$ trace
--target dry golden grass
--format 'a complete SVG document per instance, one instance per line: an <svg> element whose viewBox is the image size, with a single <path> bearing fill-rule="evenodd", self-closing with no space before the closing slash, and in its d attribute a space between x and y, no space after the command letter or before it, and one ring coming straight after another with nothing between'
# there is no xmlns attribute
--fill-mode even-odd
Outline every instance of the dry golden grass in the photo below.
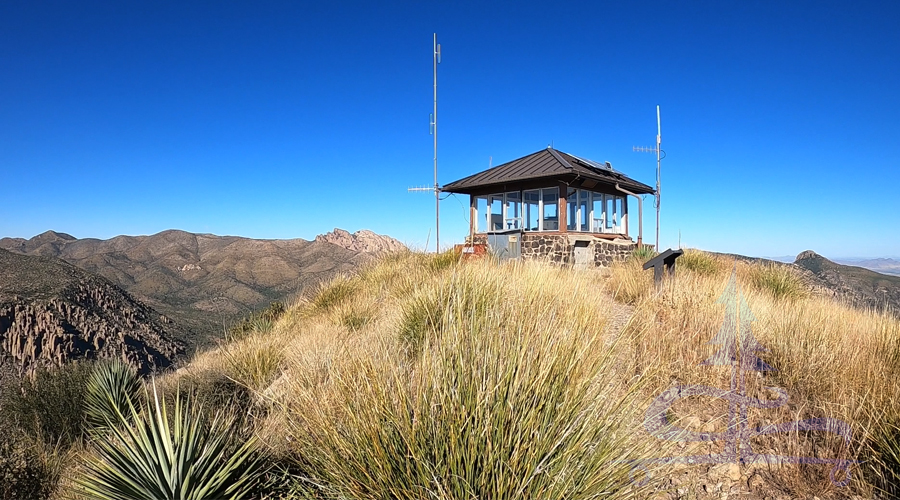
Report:
<svg viewBox="0 0 900 500"><path fill-rule="evenodd" d="M642 498L647 492L628 482L628 460L675 454L672 443L651 438L641 427L646 403L673 384L703 384L728 389L730 368L699 366L718 347L708 344L723 323L724 306L716 303L733 268L755 318L753 333L768 350L760 355L778 371L747 377L748 395L770 400L774 395L764 387L784 387L790 396L788 406L750 412L751 424L829 417L849 422L855 434L851 446L813 433L781 435L752 443L756 452L866 460L852 469L852 485L839 490L828 481L828 466L785 466L764 471L770 484L793 497L873 496L875 489L896 480L900 410L900 322L886 315L856 310L807 293L799 277L787 267L771 268L689 250L676 278L657 290L637 258L616 264L609 272L564 270L540 263L461 262L453 255L395 254L323 286L317 294L295 304L269 329L202 355L176 378L218 372L253 390L267 410L249 424L276 455L296 461L304 472L298 484L318 495L353 498L584 498L603 490L615 498ZM693 431L704 425L723 431L728 407L710 398L690 398L673 406L673 416ZM634 316L617 336L605 327L612 311L623 308L613 300L634 306Z"/></svg>
<svg viewBox="0 0 900 500"><path fill-rule="evenodd" d="M757 448L772 448L776 453L827 458L850 458L866 462L854 469L851 490L837 490L828 480L829 466L786 466L771 473L771 479L786 492L798 496L859 494L870 498L877 483L898 472L898 439L896 423L900 420L900 383L900 321L886 314L855 309L826 298L811 296L790 267L746 263L706 254L699 257L694 250L692 266L680 266L678 276L656 291L649 282L633 276L634 263L625 263L611 273L608 285L611 290L629 290L622 300L637 298L634 318L628 327L636 340L631 369L638 374L649 370L657 380L648 385L658 389L674 383L729 387L731 369L698 365L719 347L707 344L716 334L724 318L724 305L716 303L733 268L756 321L752 322L754 336L769 350L760 356L777 370L748 378L748 394L765 400L774 397L763 386L783 387L791 397L787 406L751 412L751 424L828 417L847 421L855 434L849 451L840 440L814 435L790 435L753 445ZM717 409L698 416L723 423L728 410L721 404Z"/></svg>

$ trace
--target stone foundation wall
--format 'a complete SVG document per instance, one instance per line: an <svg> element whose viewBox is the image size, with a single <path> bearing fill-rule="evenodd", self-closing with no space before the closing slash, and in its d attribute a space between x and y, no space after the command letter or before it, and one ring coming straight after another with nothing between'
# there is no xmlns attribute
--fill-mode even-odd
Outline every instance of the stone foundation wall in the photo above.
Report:
<svg viewBox="0 0 900 500"><path fill-rule="evenodd" d="M593 256L593 265L597 267L607 267L617 260L625 260L638 246L629 240L606 240L576 233L562 234L530 233L522 233L521 242L521 259L526 260L541 260L564 266L573 266L575 262L575 247L577 242L588 247L588 253ZM474 244L487 244L487 235L477 233L474 237Z"/></svg>

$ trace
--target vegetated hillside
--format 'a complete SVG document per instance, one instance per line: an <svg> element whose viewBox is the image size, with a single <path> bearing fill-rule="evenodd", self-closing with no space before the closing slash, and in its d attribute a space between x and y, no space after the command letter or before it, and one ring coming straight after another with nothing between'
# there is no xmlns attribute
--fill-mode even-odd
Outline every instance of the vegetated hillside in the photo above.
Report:
<svg viewBox="0 0 900 500"><path fill-rule="evenodd" d="M264 308L274 301L280 301L336 274L353 270L373 254L323 241L289 240L260 240L231 236L219 236L171 230L148 236L118 236L107 240L75 238L67 234L48 231L30 239L0 238L0 248L24 254L57 257L110 280L185 327L179 339L194 347L208 345L213 339L221 337L224 328L242 317ZM403 245L390 238L371 234L336 234L338 230L324 237L351 247Z"/></svg>
<svg viewBox="0 0 900 500"><path fill-rule="evenodd" d="M163 381L164 391L193 386L207 411L234 411L251 417L237 435L253 434L272 455L270 460L302 467L292 486L314 498L589 498L602 492L604 497L674 499L856 498L891 497L900 485L900 385L900 320L878 311L858 309L812 290L796 267L741 261L689 250L680 261L676 278L657 290L637 259L617 264L609 271L561 269L539 262L458 261L453 255L400 254L363 268L357 275L338 278L273 322L202 354ZM722 346L711 343L729 319L726 305L719 302L733 271L751 312L752 333L764 349L756 353L776 370L746 374L746 397L771 402L782 389L787 399L777 404L748 405L745 429L824 418L845 423L853 433L846 442L836 433L820 430L774 432L745 441L743 451L778 456L852 461L848 486L833 484L846 476L831 463L751 466L723 456L710 463L667 463L652 460L723 453L730 416L725 396L681 398L665 412L667 422L694 432L717 433L717 440L679 441L649 432L646 422L649 404L675 386L706 386L729 391L733 367L703 365ZM630 482L631 465L639 462L653 475L646 484Z"/></svg>
<svg viewBox="0 0 900 500"><path fill-rule="evenodd" d="M796 265L811 272L819 279L838 294L858 306L879 309L886 308L900 313L900 276L885 275L862 267L844 265L833 262L812 251L803 251L795 261Z"/></svg>
<svg viewBox="0 0 900 500"><path fill-rule="evenodd" d="M178 328L173 322L134 298L106 279L55 258L20 255L0 249L0 357L20 371L29 372L40 366L57 366L70 361L82 359L119 358L133 366L143 374L167 367L184 352L184 346L172 338Z"/></svg>
<svg viewBox="0 0 900 500"><path fill-rule="evenodd" d="M689 249L679 261L677 274L658 289L636 258L604 270L571 270L539 262L460 261L455 255L394 254L330 281L312 296L195 356L191 363L154 381L152 398L139 398L141 415L112 412L114 425L87 434L88 445L68 448L65 461L51 455L60 448L44 447L44 457L27 463L53 464L66 470L41 476L50 488L77 489L85 483L108 497L131 498L134 485L145 488L176 481L188 491L222 473L254 490L249 498L584 499L639 499L898 498L900 480L900 320L881 311L859 309L812 291L797 267L724 258ZM181 446L158 446L153 439L129 439L129 432L170 431L156 401L166 401L190 430L173 440L221 443L199 467L158 468L158 455ZM733 389L738 364L718 366L703 363L726 346L729 324L753 332L752 353L775 370L744 370L740 389ZM733 448L744 456L788 457L756 465L724 453ZM740 415L728 403L737 390L744 404ZM739 290L745 301L721 300L726 290ZM97 474L116 466L116 482ZM104 391L121 395L125 388L106 383ZM56 498L69 498L72 491L56 491ZM266 481L251 481L266 470Z"/></svg>
<svg viewBox="0 0 900 500"><path fill-rule="evenodd" d="M843 265L860 267L883 274L886 274L896 276L900 276L900 261L889 258L877 258L875 259L855 259L851 260L837 259L833 262Z"/></svg>
<svg viewBox="0 0 900 500"><path fill-rule="evenodd" d="M805 285L815 295L830 297L859 308L870 308L880 310L887 310L900 315L900 276L886 275L861 267L838 264L812 251L805 251L798 255L793 262L784 262L768 259L721 253L709 253L723 258L739 260L769 266L791 268L798 272Z"/></svg>

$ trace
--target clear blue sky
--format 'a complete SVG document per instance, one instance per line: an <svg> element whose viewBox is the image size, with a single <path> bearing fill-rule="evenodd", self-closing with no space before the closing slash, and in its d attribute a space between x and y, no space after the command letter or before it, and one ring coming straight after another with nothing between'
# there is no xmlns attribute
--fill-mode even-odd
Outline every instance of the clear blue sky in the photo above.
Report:
<svg viewBox="0 0 900 500"><path fill-rule="evenodd" d="M604 162L647 184L655 183L655 155L631 152L632 146L653 146L656 132L655 105L662 107L663 168L662 247L682 245L752 255L792 255L809 248L831 257L900 256L898 147L900 103L900 2L584 2L522 2L362 2L55 2L11 1L0 4L0 169L4 194L0 206L0 236L30 237L51 228L85 238L153 233L170 228L262 238L310 238L335 227L373 230L421 247L434 223L434 197L405 189L432 182L432 145L428 122L432 104L432 33L436 31L444 52L439 71L439 181L444 183L548 146ZM467 231L466 198L442 201L442 243L460 242ZM650 241L654 226L651 197L645 203L645 231Z"/></svg>

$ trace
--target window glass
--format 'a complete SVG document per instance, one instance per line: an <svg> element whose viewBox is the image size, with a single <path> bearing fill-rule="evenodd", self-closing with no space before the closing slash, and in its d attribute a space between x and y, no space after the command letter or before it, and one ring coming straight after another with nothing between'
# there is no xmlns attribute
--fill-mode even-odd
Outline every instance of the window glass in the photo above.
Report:
<svg viewBox="0 0 900 500"><path fill-rule="evenodd" d="M497 194L489 196L490 206L490 215L489 219L490 223L489 231L498 231L504 229L503 218L503 194Z"/></svg>
<svg viewBox="0 0 900 500"><path fill-rule="evenodd" d="M559 192L558 188L548 188L542 190L543 206L543 230L548 231L555 231L559 229L558 222L558 214Z"/></svg>
<svg viewBox="0 0 900 500"><path fill-rule="evenodd" d="M487 231L487 218L486 214L488 213L487 206L488 208L488 202L487 197L483 196L478 196L476 199L476 208L477 212L476 215L477 221L476 232L483 233Z"/></svg>
<svg viewBox="0 0 900 500"><path fill-rule="evenodd" d="M567 188L567 229L571 231L575 231L577 226L578 219L577 208L577 190L573 188Z"/></svg>
<svg viewBox="0 0 900 500"><path fill-rule="evenodd" d="M520 198L520 194L517 190L516 192L506 192L506 212L505 229L518 229L522 228L522 204Z"/></svg>
<svg viewBox="0 0 900 500"><path fill-rule="evenodd" d="M578 220L579 224L578 231L590 231L590 192L586 190L579 190L578 201L578 207L579 215Z"/></svg>
<svg viewBox="0 0 900 500"><path fill-rule="evenodd" d="M592 202L593 220L592 231L597 232L602 232L605 223L604 218L604 195L601 193L592 193Z"/></svg>
<svg viewBox="0 0 900 500"><path fill-rule="evenodd" d="M539 212L540 202L540 190L533 190L523 192L524 198L524 218L525 230L532 231L537 231L539 228L539 222L540 216Z"/></svg>
<svg viewBox="0 0 900 500"><path fill-rule="evenodd" d="M624 213L624 207L623 207L625 200L623 197L616 197L615 208L616 219L615 223L617 227L618 232L624 232L624 227L622 227L622 217Z"/></svg>
<svg viewBox="0 0 900 500"><path fill-rule="evenodd" d="M614 205L614 201L615 197L611 195L604 196L606 200L605 221L605 229L610 230L614 228L615 221Z"/></svg>

